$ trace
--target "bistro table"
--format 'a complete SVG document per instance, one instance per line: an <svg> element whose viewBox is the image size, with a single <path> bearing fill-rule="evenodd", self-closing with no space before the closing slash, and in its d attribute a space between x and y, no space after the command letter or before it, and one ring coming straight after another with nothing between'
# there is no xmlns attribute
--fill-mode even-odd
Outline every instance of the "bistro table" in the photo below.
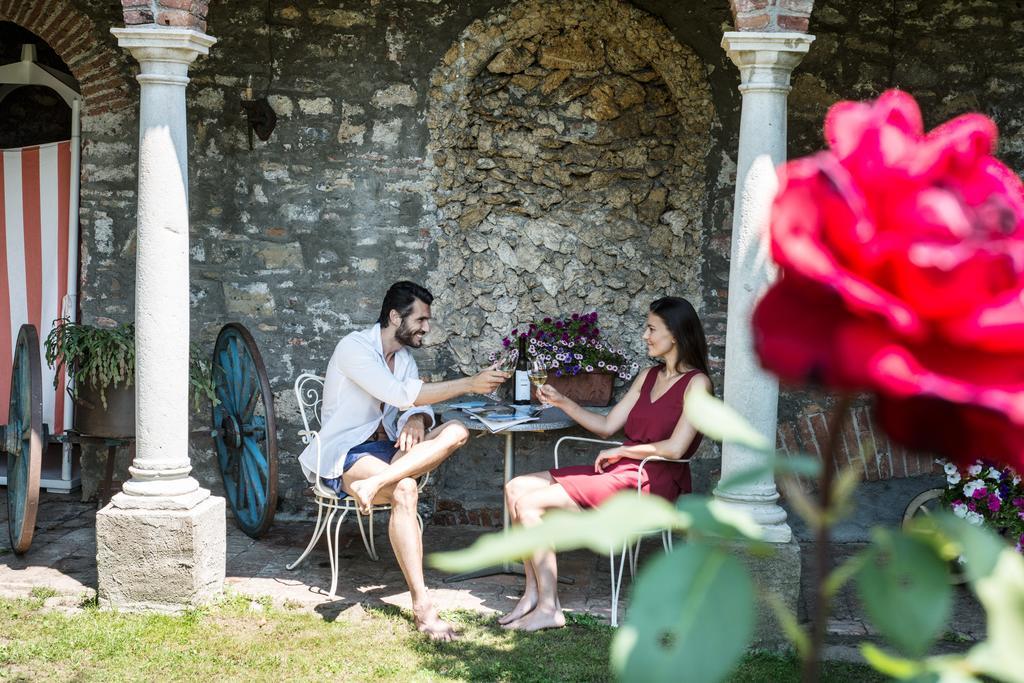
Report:
<svg viewBox="0 0 1024 683"><path fill-rule="evenodd" d="M518 424L505 428L493 434L505 436L504 463L504 483L507 484L513 477L517 434L521 432L543 432L569 428L577 424L559 408L550 407L541 411L537 420ZM505 562L503 565L467 573L454 575L446 578L444 582L449 583L463 580L500 574L514 574L523 575L522 563ZM468 429L490 433L485 425L461 410L449 409L442 412L442 422L457 420L462 422ZM510 522L510 513L503 495L503 529L507 532ZM559 577L559 582L572 583L575 581L568 577Z"/></svg>

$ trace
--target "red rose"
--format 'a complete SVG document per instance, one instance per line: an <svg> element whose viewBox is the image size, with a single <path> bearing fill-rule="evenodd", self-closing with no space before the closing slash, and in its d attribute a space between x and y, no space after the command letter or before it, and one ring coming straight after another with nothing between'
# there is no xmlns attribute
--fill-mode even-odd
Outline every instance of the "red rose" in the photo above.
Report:
<svg viewBox="0 0 1024 683"><path fill-rule="evenodd" d="M780 169L780 190L773 204L770 246L782 275L758 305L753 316L755 346L763 365L787 381L812 383L843 390L866 390L876 394L878 420L893 440L914 449L932 451L967 463L984 456L1024 468L1024 188L1016 175L992 156L997 132L992 120L977 114L962 115L925 135L916 101L903 92L888 91L872 104L843 102L831 107L824 130L831 150L790 162Z"/></svg>

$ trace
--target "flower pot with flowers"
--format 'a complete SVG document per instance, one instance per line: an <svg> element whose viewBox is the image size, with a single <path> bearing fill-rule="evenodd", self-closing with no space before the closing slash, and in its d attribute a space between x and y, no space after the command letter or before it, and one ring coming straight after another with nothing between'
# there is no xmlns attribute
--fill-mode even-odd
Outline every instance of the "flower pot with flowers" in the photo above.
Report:
<svg viewBox="0 0 1024 683"><path fill-rule="evenodd" d="M501 341L504 349L514 349L520 338L524 339L528 361L541 360L548 369L547 383L569 398L582 405L591 406L607 406L611 401L615 380L627 381L635 375L639 367L637 363L630 361L623 350L602 339L597 312L576 313L560 318L545 317L538 322L531 322L526 329L517 328ZM489 360L494 361L497 354L492 353Z"/></svg>
<svg viewBox="0 0 1024 683"><path fill-rule="evenodd" d="M944 469L947 479L947 486L941 497L942 502L958 517L975 526L986 525L994 529L1015 544L1015 550L1024 554L1024 484L1020 475L1011 467L988 461L977 460L965 467L952 462L944 462Z"/></svg>

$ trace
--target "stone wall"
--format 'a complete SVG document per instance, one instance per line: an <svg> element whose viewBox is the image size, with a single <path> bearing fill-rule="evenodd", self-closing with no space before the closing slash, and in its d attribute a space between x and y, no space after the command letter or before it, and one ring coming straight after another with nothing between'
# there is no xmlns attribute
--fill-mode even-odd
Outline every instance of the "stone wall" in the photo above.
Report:
<svg viewBox="0 0 1024 683"><path fill-rule="evenodd" d="M304 510L291 382L301 370L321 370L340 336L374 321L385 286L400 277L428 281L437 291L437 333L419 357L422 373L438 379L475 363L506 326L553 308L599 309L619 341L633 343L646 301L667 289L697 297L708 333L715 381L720 387L739 104L738 74L718 45L731 20L729 3L668 0L549 2L370 0L340 4L309 0L264 3L212 2L206 30L220 41L192 68L190 90L193 337L209 348L221 324L237 319L254 331L278 398L282 511ZM824 110L838 99L870 97L891 86L903 86L922 101L928 126L971 108L993 115L1003 131L1000 153L1014 169L1024 164L1021 70L1024 58L1006 47L1024 31L1021 3L998 2L818 0L808 30L818 38L794 76L790 120L791 156L819 149ZM28 3L0 0L0 20L16 21L46 39L84 87L81 309L86 320L130 319L132 311L137 97L132 65L106 30L123 22L116 4L61 0ZM501 442L478 438L438 473L432 495L444 520L495 522L500 504ZM848 455L867 450L866 477L911 475L923 467L873 432L864 406L843 441ZM829 399L805 393L782 394L780 445L815 452ZM267 95L279 118L273 135L250 150L239 103L250 77L255 96ZM520 441L522 471L550 464L549 441L527 436ZM195 474L206 486L218 486L207 438L193 438ZM579 45L570 62L551 62L560 45ZM533 155L526 158L499 153L519 146ZM666 254L675 259L667 269L656 265ZM619 56L624 46L632 52L626 67Z"/></svg>

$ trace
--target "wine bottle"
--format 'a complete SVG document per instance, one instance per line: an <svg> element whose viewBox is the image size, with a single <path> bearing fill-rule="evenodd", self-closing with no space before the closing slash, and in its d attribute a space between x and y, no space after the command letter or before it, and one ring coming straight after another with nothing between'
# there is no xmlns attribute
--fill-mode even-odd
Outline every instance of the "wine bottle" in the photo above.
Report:
<svg viewBox="0 0 1024 683"><path fill-rule="evenodd" d="M513 403L516 405L528 405L531 401L530 383L529 374L529 364L526 355L526 341L524 336L520 336L518 343L518 357L514 374L514 386Z"/></svg>

